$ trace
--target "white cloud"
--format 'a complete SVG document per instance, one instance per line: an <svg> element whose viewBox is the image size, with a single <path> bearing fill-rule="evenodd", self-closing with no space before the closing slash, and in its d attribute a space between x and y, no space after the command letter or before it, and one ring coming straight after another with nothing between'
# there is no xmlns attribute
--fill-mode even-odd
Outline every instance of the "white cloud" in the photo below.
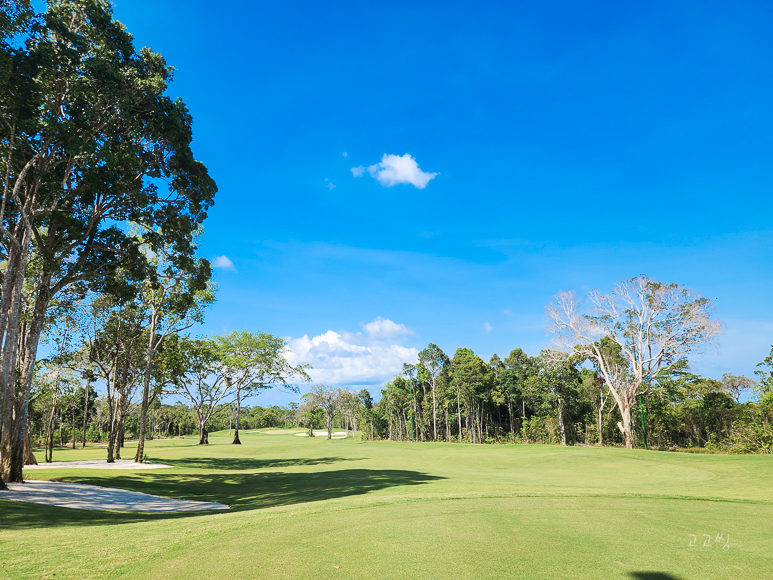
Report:
<svg viewBox="0 0 773 580"><path fill-rule="evenodd" d="M375 320L362 325L365 332L350 333L345 331L337 332L330 330L322 334L311 338L307 335L297 338L288 338L289 352L286 356L291 364L308 363L313 367L309 372L313 382L335 385L378 385L390 380L394 375L401 372L403 363L417 361L418 349L401 345L403 337L415 334L403 324L398 324L388 319L379 317Z"/></svg>
<svg viewBox="0 0 773 580"><path fill-rule="evenodd" d="M332 190L336 188L336 185L331 182L330 182L328 178L325 178L324 180L328 189L332 191Z"/></svg>
<svg viewBox="0 0 773 580"><path fill-rule="evenodd" d="M212 266L216 268L227 270L236 271L236 269L232 261L226 256L222 255L223 256L217 256L212 262Z"/></svg>
<svg viewBox="0 0 773 580"><path fill-rule="evenodd" d="M374 339L386 339L399 336L414 335L416 334L404 325L396 323L389 319L385 319L379 316L373 321L362 325L368 336Z"/></svg>
<svg viewBox="0 0 773 580"><path fill-rule="evenodd" d="M343 153L343 157L346 159L348 157L348 153L344 151Z"/></svg>
<svg viewBox="0 0 773 580"><path fill-rule="evenodd" d="M488 322L484 322L483 327L488 335L493 329L492 325Z"/></svg>
<svg viewBox="0 0 773 580"><path fill-rule="evenodd" d="M384 154L380 163L375 164L366 168L362 166L351 168L354 177L362 177L366 171L385 187L390 187L401 184L410 184L420 189L425 188L430 181L440 173L427 173L420 169L417 162L411 155L406 153L402 156L390 154Z"/></svg>
<svg viewBox="0 0 773 580"><path fill-rule="evenodd" d="M513 315L513 311L510 309L505 309L504 311L503 309L503 314L507 316L511 316Z"/></svg>

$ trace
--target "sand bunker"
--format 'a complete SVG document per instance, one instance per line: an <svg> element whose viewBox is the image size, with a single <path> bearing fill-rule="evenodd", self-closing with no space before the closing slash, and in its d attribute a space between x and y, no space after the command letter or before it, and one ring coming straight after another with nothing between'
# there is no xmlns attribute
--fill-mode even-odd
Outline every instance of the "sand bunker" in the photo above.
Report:
<svg viewBox="0 0 773 580"><path fill-rule="evenodd" d="M179 512L209 510L222 510L229 509L228 505L212 502L205 502L167 498L142 493L83 484L28 480L24 484L8 483L9 491L0 491L0 498L40 504L86 510L109 510L151 512Z"/></svg>
<svg viewBox="0 0 773 580"><path fill-rule="evenodd" d="M64 462L42 463L35 465L24 466L24 470L51 469L70 469L77 468L100 469L125 470L152 469L171 468L171 465L156 463L136 463L132 460L123 460L117 460L113 463L108 463L104 460L62 461Z"/></svg>
<svg viewBox="0 0 773 580"><path fill-rule="evenodd" d="M338 432L332 432L332 438L335 439L346 438L346 433L342 431ZM313 432L315 437L327 437L327 430L314 430ZM309 436L308 432L301 433L296 433L295 436L307 437Z"/></svg>

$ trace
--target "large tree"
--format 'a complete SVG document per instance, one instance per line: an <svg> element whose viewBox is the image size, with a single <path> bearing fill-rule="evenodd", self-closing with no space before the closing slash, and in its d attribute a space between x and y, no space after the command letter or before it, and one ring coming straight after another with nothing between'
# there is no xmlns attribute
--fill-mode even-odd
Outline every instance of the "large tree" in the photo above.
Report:
<svg viewBox="0 0 773 580"><path fill-rule="evenodd" d="M2 477L21 482L28 399L37 349L48 304L58 294L74 284L87 283L102 291L119 266L129 275L142 276L144 257L139 248L143 242L124 226L134 222L153 234L146 240L154 249L170 243L184 250L212 202L215 186L203 165L194 160L191 150L191 118L183 103L165 95L172 70L158 54L147 49L135 50L131 35L113 17L107 0L51 0L39 26L31 28L23 44L11 54L13 73L0 101L3 196L0 206L0 241L5 257L0 304L0 341L3 345L0 384L3 395ZM19 301L32 252L39 261L33 311L22 329ZM18 348L18 333L24 332L23 350Z"/></svg>
<svg viewBox="0 0 773 580"><path fill-rule="evenodd" d="M628 448L634 447L632 412L637 397L648 393L652 383L661 371L685 357L689 353L708 345L722 331L722 323L713 319L713 307L711 301L677 284L664 284L643 276L619 283L609 295L594 290L589 293L588 299L590 306L586 314L581 309L581 304L574 292L560 292L546 308L557 347L595 363L620 411L621 419L618 425ZM622 372L602 345L602 340L607 340L619 347L619 354L626 362L628 372Z"/></svg>

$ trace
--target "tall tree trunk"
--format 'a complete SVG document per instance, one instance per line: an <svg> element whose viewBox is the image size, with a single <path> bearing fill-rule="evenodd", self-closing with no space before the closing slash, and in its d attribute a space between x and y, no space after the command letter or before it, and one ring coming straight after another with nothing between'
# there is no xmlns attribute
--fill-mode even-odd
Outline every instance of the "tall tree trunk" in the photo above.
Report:
<svg viewBox="0 0 773 580"><path fill-rule="evenodd" d="M437 418L437 413L436 390L436 381L433 376L432 385L432 389L433 411L433 425L434 441L438 441Z"/></svg>
<svg viewBox="0 0 773 580"><path fill-rule="evenodd" d="M240 400L241 396L240 391L240 387L237 387L236 400L236 410L235 423L234 438L231 444L241 444L239 436L240 409Z"/></svg>
<svg viewBox="0 0 773 580"><path fill-rule="evenodd" d="M144 455L144 448L146 433L146 427L148 410L150 402L149 388L152 374L152 363L155 350L158 345L154 342L157 317L157 313L155 307L151 311L151 322L149 330L149 339L146 354L146 366L143 379L143 392L139 425L138 444L134 459L134 463L141 463Z"/></svg>
<svg viewBox="0 0 773 580"><path fill-rule="evenodd" d="M91 376L87 376L87 380L85 388L84 413L83 423L82 442L82 448L85 448L86 444L86 434L87 428L88 410L89 396Z"/></svg>
<svg viewBox="0 0 773 580"><path fill-rule="evenodd" d="M54 438L54 423L56 407L56 394L53 400L51 412L48 423L46 434L45 457L45 463L51 463L52 461Z"/></svg>
<svg viewBox="0 0 773 580"><path fill-rule="evenodd" d="M24 449L26 435L30 393L36 359L38 345L44 322L46 312L50 299L50 274L45 273L41 276L38 294L31 318L24 347L25 351L22 360L20 381L16 408L9 481L23 483Z"/></svg>
<svg viewBox="0 0 773 580"><path fill-rule="evenodd" d="M460 399L460 395L459 388L457 388L457 404L458 426L458 442L462 444L462 421L461 416Z"/></svg>
<svg viewBox="0 0 773 580"><path fill-rule="evenodd" d="M20 416L14 413L15 392L17 385L16 374L19 338L21 323L21 305L24 280L29 250L29 234L25 231L25 245L16 254L16 260L11 260L6 270L6 278L3 284L3 295L0 304L5 309L7 300L7 315L3 314L3 342L2 361L0 365L0 390L3 394L2 423L2 437L0 441L0 481L21 481L21 468L23 464L23 438L21 442L22 448L21 460L22 464L17 471L19 476L15 478L13 465L16 430ZM26 425L26 412L24 416L25 424L21 430L23 436Z"/></svg>
<svg viewBox="0 0 773 580"><path fill-rule="evenodd" d="M32 436L31 425L29 424L31 420L28 414L27 422L28 420L27 433L27 437L25 443L25 456L24 465L37 465L38 463L32 450Z"/></svg>
<svg viewBox="0 0 773 580"><path fill-rule="evenodd" d="M563 399L558 397L558 415L560 431L562 445L565 446L567 445L566 433L565 428L563 409Z"/></svg>
<svg viewBox="0 0 773 580"><path fill-rule="evenodd" d="M600 407L598 411L598 445L603 447L603 435L602 431L603 425L603 408Z"/></svg>

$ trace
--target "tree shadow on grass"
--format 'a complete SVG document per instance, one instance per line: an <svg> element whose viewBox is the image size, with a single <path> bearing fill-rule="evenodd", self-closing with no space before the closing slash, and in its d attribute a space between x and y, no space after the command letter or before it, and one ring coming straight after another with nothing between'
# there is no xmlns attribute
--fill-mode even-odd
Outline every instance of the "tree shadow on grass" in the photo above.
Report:
<svg viewBox="0 0 773 580"><path fill-rule="evenodd" d="M232 507L225 513L298 504L366 494L370 492L393 487L419 485L445 478L407 470L344 469L318 472L293 472L194 474L172 474L163 470L129 476L91 474L83 477L63 477L64 481L124 489L172 498L225 503ZM0 501L0 528L7 529L43 528L70 525L107 525L198 516L214 512L150 513L93 511L62 508L12 501Z"/></svg>
<svg viewBox="0 0 773 580"><path fill-rule="evenodd" d="M634 580L682 580L681 578L668 573L651 571L642 571L638 572L631 572L627 574Z"/></svg>
<svg viewBox="0 0 773 580"><path fill-rule="evenodd" d="M347 461L357 461L365 458L352 458L332 457L310 458L271 459L237 458L228 457L218 458L208 458L192 457L176 460L159 460L160 462L180 468L215 470L222 471L244 471L297 466L309 466L330 464Z"/></svg>

